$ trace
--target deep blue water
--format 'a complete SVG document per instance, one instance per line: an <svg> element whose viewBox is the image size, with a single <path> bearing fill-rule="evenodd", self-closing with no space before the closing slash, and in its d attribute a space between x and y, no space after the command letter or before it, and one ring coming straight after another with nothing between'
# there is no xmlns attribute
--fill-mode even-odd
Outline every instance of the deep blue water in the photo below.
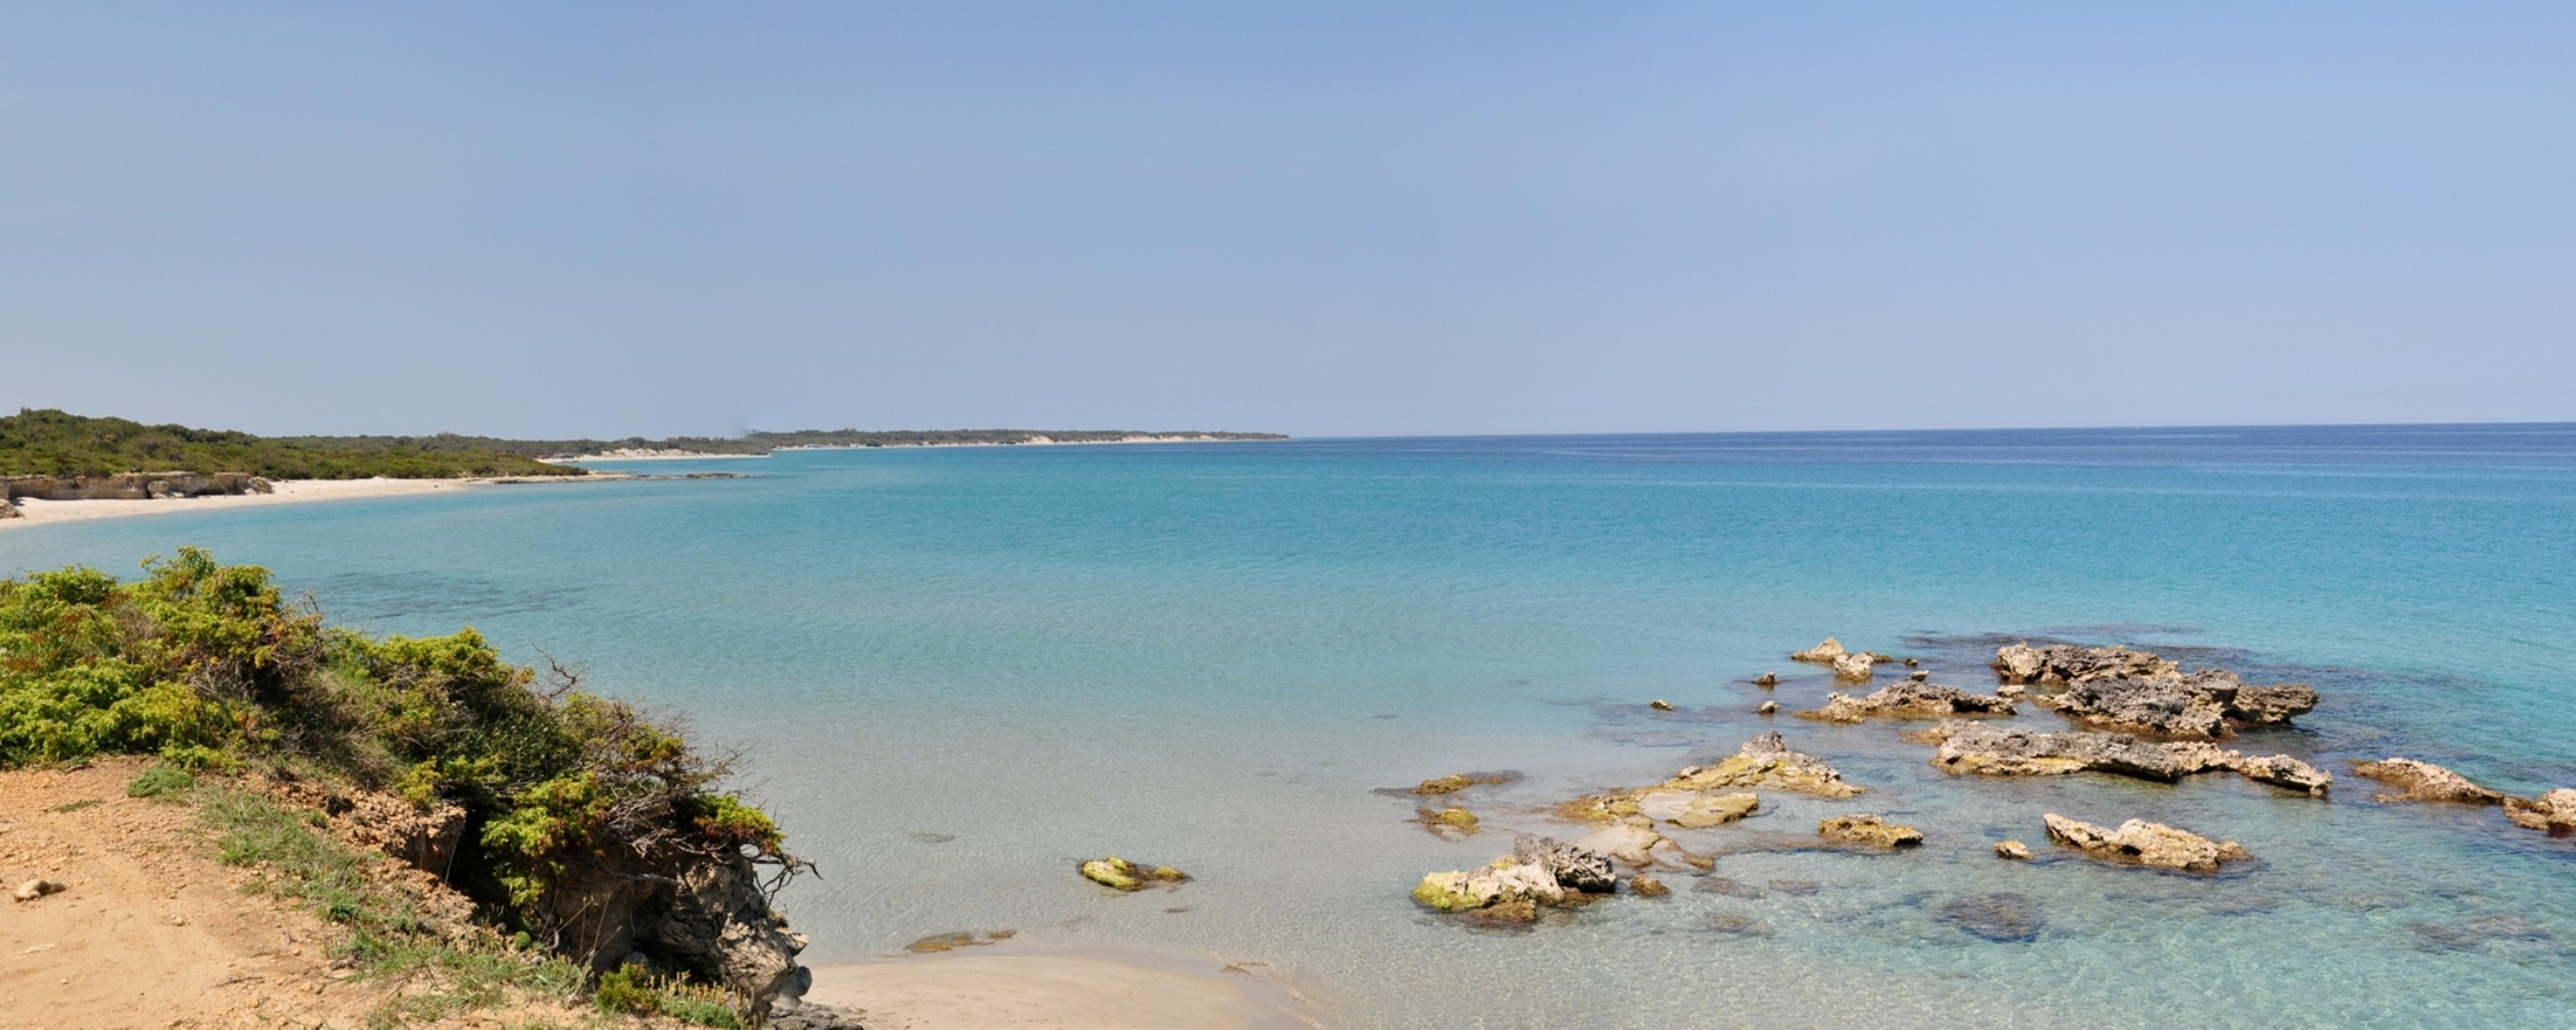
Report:
<svg viewBox="0 0 2576 1030"><path fill-rule="evenodd" d="M474 624L515 655L587 664L595 686L684 713L707 737L750 747L755 787L826 876L792 888L785 903L824 959L876 955L931 932L1008 926L1039 942L1109 941L1255 962L1361 1026L1838 1024L1856 1020L2037 1025L2576 1025L2576 844L2511 827L2496 812L2378 805L2345 763L2394 753L2434 759L2509 792L2576 784L2576 425L1473 438L795 452L758 460L634 463L637 470L753 472L747 480L490 487L467 493L178 514L0 531L0 572L83 562L118 570L185 543L272 568L347 623L415 634ZM2168 786L2090 776L2040 781L1953 781L1886 723L1846 728L1754 716L1750 675L1777 669L1784 708L1818 704L1829 684L1783 656L1830 633L1856 646L1926 657L1939 681L1982 686L1996 637L2125 641L2319 686L2326 701L2299 729L2244 744L2316 761L2342 777L2329 803L2213 776ZM1587 788L1645 783L1773 725L1874 792L1850 804L1766 796L1767 814L1700 837L1701 847L1799 835L1826 813L1878 810L1927 830L1926 848L1892 856L1750 851L1721 858L1720 876L1816 883L1749 898L1682 888L1669 900L1618 899L1527 935L1474 934L1420 914L1403 896L1417 877L1509 850L1508 832L1445 843L1408 824L1409 804L1370 791L1460 769L1520 769L1529 779L1475 802L1491 827L1554 830L1537 810ZM2216 880L1988 854L2001 836L2041 843L2043 810L2106 823L2141 816L2244 842L2262 861ZM1948 899L1999 890L2035 897L2047 922L2031 942L1988 943L1933 918ZM1177 894L1110 897L1071 876L1074 859L1112 852L1180 865L1200 878ZM1758 920L1753 935L1711 929L1720 914ZM1684 719L1645 711L1655 697L1690 710Z"/></svg>

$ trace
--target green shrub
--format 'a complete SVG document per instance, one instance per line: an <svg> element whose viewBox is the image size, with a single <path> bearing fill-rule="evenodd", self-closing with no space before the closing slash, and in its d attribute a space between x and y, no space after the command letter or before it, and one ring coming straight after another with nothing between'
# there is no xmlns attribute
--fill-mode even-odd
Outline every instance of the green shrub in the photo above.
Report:
<svg viewBox="0 0 2576 1030"><path fill-rule="evenodd" d="M0 581L0 768L108 753L160 754L165 762L135 782L136 797L188 789L190 770L229 771L248 763L464 807L472 832L460 850L453 880L507 928L555 939L540 902L567 871L613 854L718 857L745 855L794 870L771 817L719 788L728 760L694 748L679 731L618 701L586 692L560 667L547 677L507 662L471 627L447 636L375 638L326 625L318 611L289 603L263 568L220 565L203 550L184 548L173 558L146 561L144 578L129 583L80 567ZM221 832L225 860L273 867L283 888L358 929L361 941L386 938L405 916L369 912L347 866L299 818L261 812L228 794L205 805Z"/></svg>
<svg viewBox="0 0 2576 1030"><path fill-rule="evenodd" d="M168 764L154 766L128 784L127 796L141 798L169 798L195 788L195 778L185 770Z"/></svg>

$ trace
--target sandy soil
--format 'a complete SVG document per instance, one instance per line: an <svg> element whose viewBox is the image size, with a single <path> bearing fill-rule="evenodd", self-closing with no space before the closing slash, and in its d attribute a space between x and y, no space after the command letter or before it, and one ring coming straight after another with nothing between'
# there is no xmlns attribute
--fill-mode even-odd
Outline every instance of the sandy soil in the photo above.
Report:
<svg viewBox="0 0 2576 1030"><path fill-rule="evenodd" d="M353 1026L379 1001L379 989L335 974L326 950L336 930L313 916L237 892L246 874L214 864L204 843L191 837L192 807L127 798L123 788L149 763L114 759L78 771L22 770L0 774L0 883L10 888L37 876L68 884L68 890L32 901L0 900L0 1027L220 1027L286 1024Z"/></svg>
<svg viewBox="0 0 2576 1030"><path fill-rule="evenodd" d="M1148 1030L1167 1028L1266 1030L1302 1030L1329 1025L1298 997L1249 969L1220 962L1089 949L1052 951L1035 945L1006 944L953 952L817 967L807 1001L863 1011L869 1030L1018 1030L1022 1028Z"/></svg>
<svg viewBox="0 0 2576 1030"><path fill-rule="evenodd" d="M291 480L274 482L274 493L143 500L100 500L54 501L21 498L17 503L24 517L0 520L0 532L12 528L100 518L207 511L228 508L411 495L462 490L504 482L496 479L380 479L348 480ZM511 478L508 483L570 483L611 481L628 477L612 473L595 473L590 476L553 478Z"/></svg>

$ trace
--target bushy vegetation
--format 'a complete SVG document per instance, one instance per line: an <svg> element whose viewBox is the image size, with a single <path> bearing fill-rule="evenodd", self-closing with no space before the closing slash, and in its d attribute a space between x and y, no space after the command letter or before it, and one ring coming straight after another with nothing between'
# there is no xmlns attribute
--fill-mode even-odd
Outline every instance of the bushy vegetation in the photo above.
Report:
<svg viewBox="0 0 2576 1030"><path fill-rule="evenodd" d="M519 440L450 434L427 436L294 437L281 439L308 446L332 449L394 449L427 453L482 452L520 455L535 458L560 458L628 449L689 452L714 455L765 454L782 447L815 446L855 447L1025 443L1042 436L1057 442L1096 442L1117 440L1136 435L1202 435L1225 439L1287 439L1277 434L1184 431L1072 430L932 430L874 431L843 429L839 430L752 431L735 438L692 436L665 438Z"/></svg>
<svg viewBox="0 0 2576 1030"><path fill-rule="evenodd" d="M239 472L275 479L425 478L516 475L579 475L581 470L543 463L523 453L475 447L431 448L393 443L322 445L303 439L265 438L235 431L197 429L176 425L146 425L120 418L91 418L53 410L22 409L16 416L0 416L0 475L94 476L128 472Z"/></svg>
<svg viewBox="0 0 2576 1030"><path fill-rule="evenodd" d="M760 810L717 788L728 762L691 745L680 731L621 702L589 693L559 667L548 677L506 662L471 628L442 637L371 637L327 625L317 611L288 602L263 568L223 565L194 548L145 563L145 577L129 583L80 566L0 582L0 767L72 760L100 753L155 754L168 763L135 781L137 795L187 790L190 770L255 770L398 793L424 805L452 803L465 809L467 831L449 878L501 923L549 937L535 903L569 867L615 852L737 856L789 866L779 828ZM225 857L284 864L292 891L358 931L357 941L399 941L404 915L367 909L353 872L301 826L233 799L209 808L224 825Z"/></svg>

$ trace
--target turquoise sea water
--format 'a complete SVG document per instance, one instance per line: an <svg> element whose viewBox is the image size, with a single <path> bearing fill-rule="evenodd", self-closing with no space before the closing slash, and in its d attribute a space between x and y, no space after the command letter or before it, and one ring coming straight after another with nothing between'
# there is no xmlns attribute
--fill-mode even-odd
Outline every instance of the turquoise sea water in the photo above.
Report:
<svg viewBox="0 0 2576 1030"><path fill-rule="evenodd" d="M756 473L745 480L579 484L168 515L0 531L0 572L84 562L118 570L187 542L271 567L346 623L416 634L475 624L516 657L587 664L595 686L685 713L707 737L750 748L753 787L823 870L784 899L821 960L879 955L932 932L1009 927L1040 943L1112 942L1253 961L1356 1026L1956 1025L2123 1026L2576 1026L2576 844L2512 827L2493 811L2374 804L2349 759L2410 754L2523 794L2576 780L2576 425L1308 441L1217 445L827 451L633 468ZM2016 781L1951 780L1886 722L1846 728L1755 716L1751 675L1777 669L1785 709L1819 704L1829 684L1783 656L1830 633L1856 646L1925 657L1937 681L1984 687L1995 636L2124 641L2319 687L2326 699L2303 727L2239 745L2300 755L2338 773L2330 803L2216 776L2168 786L2098 776ZM1760 889L1618 899L1525 934L1474 933L1417 912L1404 895L1424 871L1467 867L1510 849L1508 827L1557 832L1536 810L1585 790L1650 782L1771 726L1873 791L1849 803L1766 795L1764 815L1687 839L1724 852L1715 874ZM2103 867L2054 854L2038 824L2046 810L2102 823L2145 817L2244 842L2262 861L2218 879ZM1450 843L1409 824L1410 802L1371 792L1455 770L1527 773L1469 802L1496 832ZM1928 832L1925 848L1889 856L1778 849L1827 814L1878 810ZM1998 891L2032 897L2046 923L2032 941L1989 943L1936 918L1949 900ZM1177 893L1112 896L1072 876L1075 860L1110 853L1182 866L1199 877ZM2004 836L2032 842L2043 862L2001 863L1988 849Z"/></svg>

